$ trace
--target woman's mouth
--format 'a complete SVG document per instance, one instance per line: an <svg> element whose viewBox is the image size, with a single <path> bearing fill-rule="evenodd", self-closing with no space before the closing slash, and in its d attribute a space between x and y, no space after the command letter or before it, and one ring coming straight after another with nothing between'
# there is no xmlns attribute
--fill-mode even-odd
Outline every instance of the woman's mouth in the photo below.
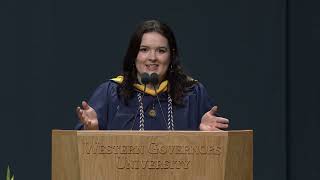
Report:
<svg viewBox="0 0 320 180"><path fill-rule="evenodd" d="M154 71L158 69L159 65L157 64L146 64L146 67L148 71Z"/></svg>

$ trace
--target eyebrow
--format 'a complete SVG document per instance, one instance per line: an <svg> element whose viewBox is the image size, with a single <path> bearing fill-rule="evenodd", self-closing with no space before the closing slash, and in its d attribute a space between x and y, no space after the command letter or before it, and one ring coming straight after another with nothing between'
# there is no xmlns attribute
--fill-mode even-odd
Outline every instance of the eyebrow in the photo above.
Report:
<svg viewBox="0 0 320 180"><path fill-rule="evenodd" d="M161 46L156 48L163 48L168 49L170 48L165 46ZM148 47L149 48L151 46L143 45L139 46L142 47Z"/></svg>

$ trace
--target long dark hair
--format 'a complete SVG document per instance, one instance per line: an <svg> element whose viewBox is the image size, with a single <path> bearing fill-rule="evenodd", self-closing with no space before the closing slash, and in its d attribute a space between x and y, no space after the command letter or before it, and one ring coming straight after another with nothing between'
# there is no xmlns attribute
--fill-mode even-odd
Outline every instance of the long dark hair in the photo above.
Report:
<svg viewBox="0 0 320 180"><path fill-rule="evenodd" d="M142 37L145 33L152 32L156 32L160 34L165 37L168 41L169 46L170 50L170 64L165 78L169 81L168 91L172 99L174 104L183 104L182 99L184 95L185 89L195 83L195 81L191 80L184 72L180 63L179 58L179 53L175 37L172 31L168 25L157 20L148 20L140 24L132 35L129 44L128 48L123 61L123 67L122 71L124 77L123 82L119 85L118 90L120 97L123 97L126 104L132 96L134 92L133 84L138 82L137 77L137 70L135 66L135 61L139 51Z"/></svg>

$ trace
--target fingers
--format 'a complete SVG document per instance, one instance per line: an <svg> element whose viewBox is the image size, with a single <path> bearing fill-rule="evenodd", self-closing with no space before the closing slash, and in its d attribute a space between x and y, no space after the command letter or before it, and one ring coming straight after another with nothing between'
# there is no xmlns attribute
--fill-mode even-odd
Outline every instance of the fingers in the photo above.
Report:
<svg viewBox="0 0 320 180"><path fill-rule="evenodd" d="M86 121L86 126L89 127L90 127L92 123L90 122L92 121Z"/></svg>
<svg viewBox="0 0 320 180"><path fill-rule="evenodd" d="M80 107L78 106L76 109L76 114L79 116L77 117L81 119L82 113L83 113Z"/></svg>
<svg viewBox="0 0 320 180"><path fill-rule="evenodd" d="M82 101L82 106L84 110L88 110L90 107L86 101Z"/></svg>
<svg viewBox="0 0 320 180"><path fill-rule="evenodd" d="M228 128L230 126L228 124L218 123L212 123L208 124L204 124L204 126L208 127L207 130L219 130Z"/></svg>
<svg viewBox="0 0 320 180"><path fill-rule="evenodd" d="M229 127L229 125L227 124L220 123L216 123L215 127L221 129L225 129Z"/></svg>
<svg viewBox="0 0 320 180"><path fill-rule="evenodd" d="M229 120L225 118L221 117L217 117L216 120L216 127L221 129L225 129L229 127Z"/></svg>
<svg viewBox="0 0 320 180"><path fill-rule="evenodd" d="M229 124L229 120L225 118L219 117L217 117L216 122L219 123L225 124Z"/></svg>
<svg viewBox="0 0 320 180"><path fill-rule="evenodd" d="M83 110L78 106L76 109L76 113L79 119L82 123L85 123L85 118L83 114Z"/></svg>
<svg viewBox="0 0 320 180"><path fill-rule="evenodd" d="M83 124L85 119L84 112L84 110L88 110L90 107L86 101L82 101L82 102L81 104L83 109L80 109L82 108L78 106L76 109L76 114L77 112L78 117Z"/></svg>
<svg viewBox="0 0 320 180"><path fill-rule="evenodd" d="M98 130L98 125L97 120L91 119L89 117L91 112L91 116L96 116L95 111L90 107L86 101L82 101L81 106L82 104L82 108L78 106L76 109L76 113L80 121L83 125L83 129L86 130Z"/></svg>
<svg viewBox="0 0 320 180"><path fill-rule="evenodd" d="M216 117L215 114L216 114L218 110L218 106L215 106L208 112L215 117L213 117L214 119L213 123L214 122L215 122L214 125L216 128L223 129L228 128L229 120L225 118L221 117Z"/></svg>
<svg viewBox="0 0 320 180"><path fill-rule="evenodd" d="M204 119L200 125L200 130L205 130L214 131L228 128L229 126L229 120L225 118L221 117L211 116L207 116L206 120L204 122Z"/></svg>
<svg viewBox="0 0 320 180"><path fill-rule="evenodd" d="M219 127L213 124L207 124L201 123L199 127L200 130L203 131L224 131L220 129L224 129L221 125L221 128L219 125Z"/></svg>
<svg viewBox="0 0 320 180"><path fill-rule="evenodd" d="M213 108L209 111L211 115L215 115L215 114L218 110L218 106L213 106L215 107L211 107Z"/></svg>

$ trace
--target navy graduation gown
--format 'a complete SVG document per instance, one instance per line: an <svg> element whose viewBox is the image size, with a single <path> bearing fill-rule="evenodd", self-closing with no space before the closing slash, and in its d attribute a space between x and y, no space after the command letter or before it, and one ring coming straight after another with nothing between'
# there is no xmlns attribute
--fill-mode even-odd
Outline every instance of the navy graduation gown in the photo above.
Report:
<svg viewBox="0 0 320 180"><path fill-rule="evenodd" d="M135 92L133 97L129 100L128 105L125 105L118 95L117 92L118 83L111 80L108 80L97 88L90 99L88 103L96 112L98 117L99 127L100 130L132 130L130 129L139 130L139 114L137 111L139 104L137 96L138 91ZM183 100L183 105L177 105L173 104L173 114L174 130L199 130L199 126L201 121L201 117L214 106L214 104L209 97L205 88L199 81L187 90ZM167 126L166 122L168 117L168 103L167 92L159 93L159 99L164 115L164 120L156 97L145 93L143 100L144 112L144 130L167 130ZM151 117L148 113L151 108L156 109L156 117ZM80 122L76 127L76 129L82 129L83 126Z"/></svg>

